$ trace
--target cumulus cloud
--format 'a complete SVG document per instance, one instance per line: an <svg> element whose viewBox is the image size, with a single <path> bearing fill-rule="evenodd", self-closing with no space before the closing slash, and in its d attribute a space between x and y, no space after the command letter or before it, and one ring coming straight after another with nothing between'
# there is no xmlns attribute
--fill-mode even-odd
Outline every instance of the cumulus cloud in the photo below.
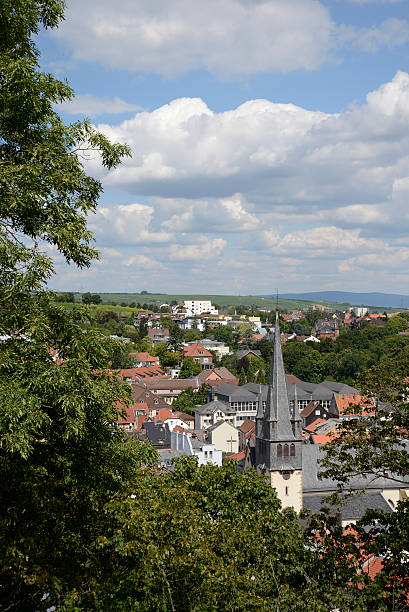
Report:
<svg viewBox="0 0 409 612"><path fill-rule="evenodd" d="M199 236L195 242L196 243L186 244L171 244L168 250L168 256L170 261L202 261L219 258L228 242L221 238L210 239L205 236Z"/></svg>
<svg viewBox="0 0 409 612"><path fill-rule="evenodd" d="M160 244L169 242L172 238L172 234L165 232L161 232L151 231L150 226L154 212L154 207L137 203L133 204L99 208L94 218L90 220L89 227L100 244L109 245Z"/></svg>
<svg viewBox="0 0 409 612"><path fill-rule="evenodd" d="M392 81L369 93L365 104L338 114L330 114L308 110L289 104L279 104L265 100L251 100L232 110L215 114L201 99L178 99L151 112L137 113L134 118L117 125L99 125L100 129L113 141L128 141L134 156L103 178L107 186L125 188L133 194L187 200L201 199L203 208L212 209L213 201L224 200L220 209L221 219L228 213L228 200L240 193L246 200L269 212L273 206L304 208L304 212L333 209L355 205L376 205L386 202L391 196L394 184L408 175L409 149L409 74L399 71ZM168 222L168 230L182 228L183 224L192 231L193 216L201 214L187 203L183 220L179 215ZM243 220L250 225L255 223L247 213L236 208L236 214L246 216L234 221L238 227ZM237 207L237 202L232 200L232 208Z"/></svg>
<svg viewBox="0 0 409 612"><path fill-rule="evenodd" d="M65 101L58 105L58 110L68 114L77 115L75 114L85 115L92 118L102 114L118 114L140 110L138 105L127 103L118 97L114 97L113 99L97 97L92 94L78 94L71 100Z"/></svg>
<svg viewBox="0 0 409 612"><path fill-rule="evenodd" d="M202 67L219 74L237 75L270 70L285 72L301 69L311 70L321 64L330 48L333 28L328 9L316 0L252 0L207 0L201 3L188 0L140 0L135 4L134 0L89 0L85 3L78 0L71 0L67 6L67 17L55 34L71 47L75 58L88 61L98 61L110 67L136 71L154 72L171 76Z"/></svg>
<svg viewBox="0 0 409 612"><path fill-rule="evenodd" d="M216 232L220 233L245 232L252 231L258 228L260 224L260 220L256 215L251 213L245 208L246 204L240 194L235 194L231 197L211 200L198 200L193 202L188 200L174 200L178 205L179 210L168 219L163 222L162 227L166 230L173 232L183 232L202 233L205 226L207 233Z"/></svg>

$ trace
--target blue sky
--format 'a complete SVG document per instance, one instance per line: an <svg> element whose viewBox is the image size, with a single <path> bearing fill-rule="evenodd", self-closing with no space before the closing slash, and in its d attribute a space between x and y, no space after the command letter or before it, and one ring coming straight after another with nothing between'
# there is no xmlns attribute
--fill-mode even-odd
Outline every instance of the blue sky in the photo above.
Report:
<svg viewBox="0 0 409 612"><path fill-rule="evenodd" d="M97 214L88 220L103 258L89 270L79 271L57 259L53 288L75 290L228 293L269 293L277 286L281 292L326 289L407 292L409 251L409 3L405 0L206 0L116 0L67 0L67 18L57 31L40 34L42 68L68 79L77 96L59 109L67 123L87 115L111 140L129 142L134 156L119 168L106 174L93 159L86 169L103 181L104 191Z"/></svg>

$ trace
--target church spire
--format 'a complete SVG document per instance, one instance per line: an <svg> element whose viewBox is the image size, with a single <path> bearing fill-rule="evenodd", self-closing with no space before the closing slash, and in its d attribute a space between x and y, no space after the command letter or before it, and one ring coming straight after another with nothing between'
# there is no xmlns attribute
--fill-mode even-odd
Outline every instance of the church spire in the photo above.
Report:
<svg viewBox="0 0 409 612"><path fill-rule="evenodd" d="M293 440L294 434L291 421L286 382L283 360L281 342L278 311L276 311L276 316L274 340L274 351L271 365L270 378L268 388L266 406L264 417L265 425L265 438L274 440L287 441Z"/></svg>

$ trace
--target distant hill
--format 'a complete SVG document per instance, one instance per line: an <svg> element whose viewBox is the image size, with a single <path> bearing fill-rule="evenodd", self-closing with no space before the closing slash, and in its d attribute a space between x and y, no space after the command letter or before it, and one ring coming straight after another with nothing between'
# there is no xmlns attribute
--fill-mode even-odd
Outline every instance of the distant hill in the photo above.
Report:
<svg viewBox="0 0 409 612"><path fill-rule="evenodd" d="M320 291L316 292L280 294L280 297L286 299L325 301L331 302L346 303L359 306L361 305L370 306L396 308L400 308L405 309L409 308L409 296L407 295L380 293L375 292L371 293L360 293L337 291Z"/></svg>

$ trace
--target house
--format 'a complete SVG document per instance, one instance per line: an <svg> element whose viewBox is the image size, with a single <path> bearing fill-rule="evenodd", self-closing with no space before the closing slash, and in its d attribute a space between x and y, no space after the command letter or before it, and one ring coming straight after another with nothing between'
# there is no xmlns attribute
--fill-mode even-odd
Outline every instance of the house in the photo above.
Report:
<svg viewBox="0 0 409 612"><path fill-rule="evenodd" d="M171 448L171 433L167 424L160 422L155 423L150 421L145 421L142 425L142 429L145 430L148 439L151 444L156 448Z"/></svg>
<svg viewBox="0 0 409 612"><path fill-rule="evenodd" d="M239 350L237 353L237 359L240 360L246 358L256 357L260 357L262 356L260 351L258 350L253 350L248 349L244 350Z"/></svg>
<svg viewBox="0 0 409 612"><path fill-rule="evenodd" d="M159 367L159 357L153 356L146 352L132 352L128 355L134 359L137 367L147 367L154 366Z"/></svg>
<svg viewBox="0 0 409 612"><path fill-rule="evenodd" d="M215 340L207 339L202 339L200 342L203 347L209 351L215 352L220 359L225 355L230 354L230 347L221 342ZM191 342L186 344L188 346L194 343Z"/></svg>
<svg viewBox="0 0 409 612"><path fill-rule="evenodd" d="M211 367L212 361L212 354L204 347L200 341L183 347L183 358L190 357L194 359L194 361L199 362L202 366L202 368L207 368Z"/></svg>
<svg viewBox="0 0 409 612"><path fill-rule="evenodd" d="M195 406L195 429L200 430L207 429L218 421L221 420L228 422L235 426L236 421L235 417L236 411L231 408L229 404L217 400L213 400L201 406Z"/></svg>
<svg viewBox="0 0 409 612"><path fill-rule="evenodd" d="M212 464L220 467L222 464L222 450L216 450L213 444L205 442L181 432L171 432L171 449L181 451L186 455L191 456L196 456L198 459L198 465Z"/></svg>
<svg viewBox="0 0 409 612"><path fill-rule="evenodd" d="M318 418L324 420L328 419L330 416L329 412L323 407L319 401L312 400L307 405L300 413L302 420L302 424L303 428L307 427L313 423Z"/></svg>
<svg viewBox="0 0 409 612"><path fill-rule="evenodd" d="M212 386L217 386L225 382L234 385L238 385L238 379L226 368L222 366L216 368L203 370L197 377L200 385L205 384Z"/></svg>
<svg viewBox="0 0 409 612"><path fill-rule="evenodd" d="M129 432L137 430L141 427L143 422L149 419L149 411L148 406L145 402L138 404L134 404L123 409L123 413L118 418L118 423L124 430Z"/></svg>
<svg viewBox="0 0 409 612"><path fill-rule="evenodd" d="M146 388L159 398L163 400L168 404L172 404L175 398L181 393L188 388L192 388L194 391L198 391L200 385L199 384L197 377L189 379L153 379L145 381Z"/></svg>
<svg viewBox="0 0 409 612"><path fill-rule="evenodd" d="M238 386L227 383L223 383L214 388L209 392L208 399L212 398L229 406L236 416L234 425L238 426L241 425L246 419L254 417L257 409L258 399L258 392L255 393L246 388L246 385L242 386ZM256 385L259 391L261 387Z"/></svg>
<svg viewBox="0 0 409 612"><path fill-rule="evenodd" d="M319 319L315 324L312 330L312 334L320 339L325 338L330 338L334 340L339 336L339 331L338 324L336 320L331 320Z"/></svg>
<svg viewBox="0 0 409 612"><path fill-rule="evenodd" d="M239 449L239 432L229 421L219 420L207 429L207 436L210 443L214 445L215 449L223 451L225 453L237 453Z"/></svg>
<svg viewBox="0 0 409 612"><path fill-rule="evenodd" d="M133 404L137 407L146 404L148 408L148 415L152 418L157 415L160 409L169 407L168 403L167 403L161 398L157 396L151 391L146 387L146 383L133 383L132 386L132 400Z"/></svg>
<svg viewBox="0 0 409 612"><path fill-rule="evenodd" d="M174 417L179 419L183 421L188 427L188 429L193 430L194 428L195 420L193 416L184 412L180 411L174 411L173 413Z"/></svg>
<svg viewBox="0 0 409 612"><path fill-rule="evenodd" d="M154 343L162 342L166 342L169 340L170 336L169 329L167 328L149 328L148 331L148 336L153 342Z"/></svg>
<svg viewBox="0 0 409 612"><path fill-rule="evenodd" d="M191 316L185 316L185 317L177 321L179 327L184 330L196 330L199 332L203 332L205 329L205 323L203 317Z"/></svg>

